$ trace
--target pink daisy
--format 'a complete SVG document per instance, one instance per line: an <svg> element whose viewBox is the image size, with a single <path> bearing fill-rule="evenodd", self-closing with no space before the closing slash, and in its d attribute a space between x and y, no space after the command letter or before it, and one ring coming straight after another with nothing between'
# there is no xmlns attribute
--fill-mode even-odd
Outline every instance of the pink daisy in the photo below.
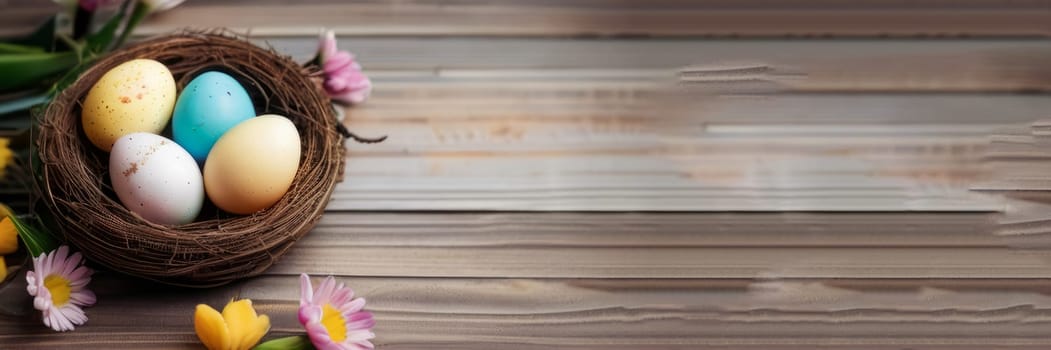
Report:
<svg viewBox="0 0 1051 350"><path fill-rule="evenodd" d="M85 287L90 282L93 270L82 265L84 261L80 252L69 255L69 247L61 246L56 250L49 253L44 253L33 259L34 271L29 271L26 276L28 283L27 290L30 295L34 297L34 307L43 312L43 323L56 331L71 331L76 326L82 325L88 320L81 307L94 305L96 298L95 294Z"/></svg>
<svg viewBox="0 0 1051 350"><path fill-rule="evenodd" d="M373 349L373 345L369 340L376 336L371 330L375 323L372 313L362 310L366 302L363 298L353 298L354 294L352 290L341 283L337 285L333 277L329 276L322 281L317 290L313 290L308 274L301 274L301 301L298 315L300 323L306 328L309 337L314 346L320 350L344 350Z"/></svg>
<svg viewBox="0 0 1051 350"><path fill-rule="evenodd" d="M334 32L330 30L322 33L319 41L318 58L324 74L324 87L327 93L333 100L349 104L359 104L365 101L371 93L372 85L370 79L363 73L361 65L357 62L355 56L347 51L338 51Z"/></svg>

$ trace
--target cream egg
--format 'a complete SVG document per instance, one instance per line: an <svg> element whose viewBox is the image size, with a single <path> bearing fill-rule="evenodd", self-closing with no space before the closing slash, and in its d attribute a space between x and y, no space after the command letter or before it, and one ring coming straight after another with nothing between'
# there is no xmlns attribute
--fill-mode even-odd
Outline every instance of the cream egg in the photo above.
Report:
<svg viewBox="0 0 1051 350"><path fill-rule="evenodd" d="M291 186L299 166L301 147L299 134L293 123L285 117L271 114L252 118L238 124L222 135L210 150L204 166L204 182L207 195L216 206L228 212L238 214L250 214L267 208L278 202Z"/></svg>

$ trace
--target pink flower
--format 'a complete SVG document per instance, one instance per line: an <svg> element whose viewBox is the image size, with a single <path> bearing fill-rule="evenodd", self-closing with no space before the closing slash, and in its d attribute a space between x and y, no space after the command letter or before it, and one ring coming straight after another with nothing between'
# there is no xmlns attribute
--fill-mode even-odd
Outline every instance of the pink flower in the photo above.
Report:
<svg viewBox="0 0 1051 350"><path fill-rule="evenodd" d="M334 32L330 30L323 33L320 38L319 45L318 60L323 68L324 78L324 87L328 95L334 100L350 104L358 104L364 102L368 97L372 88L371 81L362 71L362 67L355 60L354 55L347 51L338 51Z"/></svg>
<svg viewBox="0 0 1051 350"><path fill-rule="evenodd" d="M56 331L70 331L86 322L87 318L81 307L93 305L96 301L96 295L85 287L90 282L93 270L82 265L83 259L79 252L69 255L69 247L62 246L50 253L44 253L33 259L34 271L28 271L26 278L28 283L27 290L30 295L34 297L34 307L43 312L43 323Z"/></svg>
<svg viewBox="0 0 1051 350"><path fill-rule="evenodd" d="M369 340L376 336L371 330L375 323L372 313L362 310L366 302L363 298L353 299L354 294L352 290L341 283L337 285L333 277L329 276L322 281L317 290L313 290L308 274L301 274L301 300L298 315L299 321L305 328L312 344L319 350L347 350L370 349L375 348Z"/></svg>
<svg viewBox="0 0 1051 350"><path fill-rule="evenodd" d="M80 7L87 11L95 12L97 8L102 7L114 6L120 3L120 0L79 0Z"/></svg>

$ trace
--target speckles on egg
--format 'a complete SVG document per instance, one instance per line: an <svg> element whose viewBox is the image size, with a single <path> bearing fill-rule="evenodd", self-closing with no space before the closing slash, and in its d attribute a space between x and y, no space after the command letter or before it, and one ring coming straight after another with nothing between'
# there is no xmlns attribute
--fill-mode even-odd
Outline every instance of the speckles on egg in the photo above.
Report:
<svg viewBox="0 0 1051 350"><path fill-rule="evenodd" d="M180 224L192 222L199 213L204 201L203 180L200 169L184 149L164 137L147 133L132 133L117 140L110 154L110 178L115 192L126 208L151 222L162 224Z"/></svg>
<svg viewBox="0 0 1051 350"><path fill-rule="evenodd" d="M120 64L104 74L89 91L82 104L82 126L87 137L94 145L103 150L109 151L116 140L126 134L136 132L160 133L170 120L175 101L176 88L174 79L167 67L157 61L146 59L137 59Z"/></svg>

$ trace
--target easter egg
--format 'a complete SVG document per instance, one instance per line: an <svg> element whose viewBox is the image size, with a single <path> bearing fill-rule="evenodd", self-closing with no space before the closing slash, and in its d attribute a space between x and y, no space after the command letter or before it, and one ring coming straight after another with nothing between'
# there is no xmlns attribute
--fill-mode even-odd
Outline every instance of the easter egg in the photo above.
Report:
<svg viewBox="0 0 1051 350"><path fill-rule="evenodd" d="M184 88L175 105L172 122L173 139L190 153L199 164L203 164L212 147L223 134L236 125L256 115L252 102L246 90L230 75L215 71L208 71L196 77Z"/></svg>
<svg viewBox="0 0 1051 350"><path fill-rule="evenodd" d="M82 127L88 139L97 147L108 152L119 137L136 132L160 133L167 125L171 117L176 97L176 86L173 76L166 66L154 60L146 59L136 59L121 64L108 71L92 86L83 102L81 115Z"/></svg>
<svg viewBox="0 0 1051 350"><path fill-rule="evenodd" d="M207 195L216 206L228 212L238 214L250 214L267 208L278 202L288 190L299 167L301 148L299 135L293 123L285 117L276 115L263 115L245 121L231 129L218 140L212 149L204 166L204 181Z"/></svg>
<svg viewBox="0 0 1051 350"><path fill-rule="evenodd" d="M112 185L120 201L126 208L151 222L159 224L185 224L193 221L201 210L205 196L202 177L200 169L189 153L173 141L158 135L147 133L134 133L126 135L115 142L110 155L109 168Z"/></svg>

